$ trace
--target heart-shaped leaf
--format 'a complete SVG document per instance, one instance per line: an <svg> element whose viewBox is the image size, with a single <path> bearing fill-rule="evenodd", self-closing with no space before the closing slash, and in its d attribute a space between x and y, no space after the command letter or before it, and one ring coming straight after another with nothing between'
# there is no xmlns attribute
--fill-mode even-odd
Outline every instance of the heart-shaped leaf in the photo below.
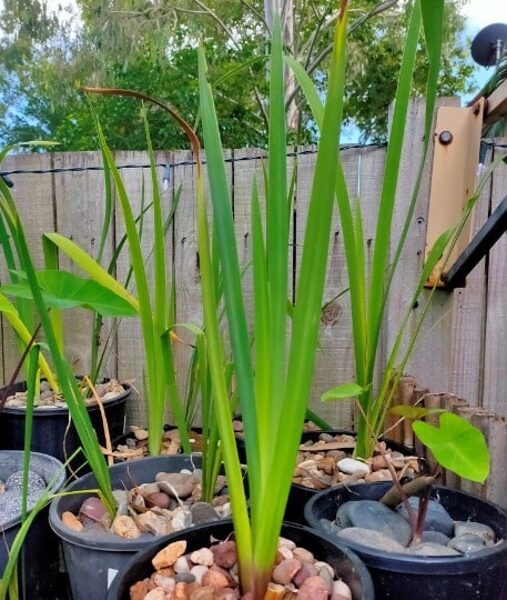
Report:
<svg viewBox="0 0 507 600"><path fill-rule="evenodd" d="M420 441L430 449L435 459L442 467L455 473L461 477L477 482L484 482L489 472L489 454L485 439L481 431L463 418L445 411L440 417L438 427L422 421L413 422L413 430Z"/></svg>
<svg viewBox="0 0 507 600"><path fill-rule="evenodd" d="M47 305L53 308L64 309L79 307L90 309L104 316L133 316L137 314L134 308L125 300L115 293L92 280L81 278L71 273L53 270L45 270L37 272L37 279ZM26 299L32 299L32 294L30 286L27 282L3 286L2 290L5 294Z"/></svg>

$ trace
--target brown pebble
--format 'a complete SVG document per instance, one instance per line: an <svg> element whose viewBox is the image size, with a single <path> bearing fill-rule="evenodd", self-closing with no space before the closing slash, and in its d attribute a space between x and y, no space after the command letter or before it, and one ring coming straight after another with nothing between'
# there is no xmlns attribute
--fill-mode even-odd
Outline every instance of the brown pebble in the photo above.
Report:
<svg viewBox="0 0 507 600"><path fill-rule="evenodd" d="M69 511L64 511L61 518L64 525L70 529L77 532L81 532L83 529L83 525L79 519L75 515Z"/></svg>
<svg viewBox="0 0 507 600"><path fill-rule="evenodd" d="M178 582L180 583L177 583L172 593L171 598L173 600L188 600L187 588L187 584L183 582Z"/></svg>
<svg viewBox="0 0 507 600"><path fill-rule="evenodd" d="M216 597L214 588L211 586L202 586L204 587L197 588L191 591L189 595L189 600L215 600Z"/></svg>
<svg viewBox="0 0 507 600"><path fill-rule="evenodd" d="M203 574L201 581L203 586L211 586L217 588L225 588L229 587L230 582L228 577L223 573L215 568L210 568L207 572Z"/></svg>
<svg viewBox="0 0 507 600"><path fill-rule="evenodd" d="M216 545L212 549L214 557L215 564L220 567L227 569L229 569L236 563L237 559L236 546L235 542L231 541L227 541Z"/></svg>
<svg viewBox="0 0 507 600"><path fill-rule="evenodd" d="M273 581L280 584L285 585L289 583L300 569L301 569L302 565L301 561L296 559L287 559L282 561L274 568L273 573Z"/></svg>
<svg viewBox="0 0 507 600"><path fill-rule="evenodd" d="M165 600L166 594L165 596L165 592L162 588L158 587L148 592L144 598L144 600Z"/></svg>
<svg viewBox="0 0 507 600"><path fill-rule="evenodd" d="M171 501L169 495L163 492L156 492L145 496L146 507L147 506L150 508L155 506L163 509L167 509L170 505Z"/></svg>
<svg viewBox="0 0 507 600"><path fill-rule="evenodd" d="M328 600L328 586L325 580L318 576L313 576L305 580L298 592L298 600Z"/></svg>
<svg viewBox="0 0 507 600"><path fill-rule="evenodd" d="M306 561L302 561L302 566L300 570L296 574L293 579L294 584L299 588L300 588L306 579L317 575L317 570L312 562Z"/></svg>
<svg viewBox="0 0 507 600"><path fill-rule="evenodd" d="M152 560L152 564L157 571L163 568L172 566L180 556L182 556L186 550L187 542L183 540L182 541L174 542L170 544L157 553Z"/></svg>
<svg viewBox="0 0 507 600"><path fill-rule="evenodd" d="M150 583L148 579L134 583L130 588L130 600L143 600L146 595L150 589Z"/></svg>

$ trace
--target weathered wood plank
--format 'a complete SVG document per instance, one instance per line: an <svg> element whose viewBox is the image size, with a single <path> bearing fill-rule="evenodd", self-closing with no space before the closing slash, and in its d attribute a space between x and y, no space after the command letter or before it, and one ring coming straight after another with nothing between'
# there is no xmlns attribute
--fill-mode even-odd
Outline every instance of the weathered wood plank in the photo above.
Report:
<svg viewBox="0 0 507 600"><path fill-rule="evenodd" d="M505 379L507 368L507 356L505 352L507 332L507 237L504 235L489 252L487 299L487 308L485 338L484 387L482 405L485 409L501 416L507 416L507 404L505 396ZM492 212L507 194L507 165L501 163L494 172L493 177L491 204ZM505 148L495 148L495 157L506 153Z"/></svg>
<svg viewBox="0 0 507 600"><path fill-rule="evenodd" d="M41 240L41 234L55 229L54 215L53 176L50 172L37 174L27 173L25 174L15 174L9 176L14 185L11 191L15 200L23 225L32 257L37 268L43 268L43 256ZM16 338L8 322L2 316L2 337L0 341L3 357L1 378L6 383L10 378L21 354ZM53 165L52 154L22 154L7 157L1 164L2 171L21 170L50 170ZM8 278L3 256L0 259L0 284L8 282ZM25 376L23 370L17 378L22 380Z"/></svg>
<svg viewBox="0 0 507 600"><path fill-rule="evenodd" d="M105 206L104 175L102 171L83 171L76 172L68 171L54 174L54 188L56 228L59 233L72 240L95 259L99 250L101 232L103 227ZM66 357L71 361L77 374L88 374L90 368L93 319L93 312L83 309L75 309L64 312L64 336ZM61 169L96 167L101 165L100 155L95 152L76 152L54 154L54 167ZM113 345L108 353L104 366L103 374L107 376L114 375L114 357L118 349ZM112 226L103 254L102 265L107 268L113 249L113 235L114 227ZM81 276L86 276L62 254L60 258L60 268L71 271ZM106 340L111 328L111 322L106 322L100 336Z"/></svg>

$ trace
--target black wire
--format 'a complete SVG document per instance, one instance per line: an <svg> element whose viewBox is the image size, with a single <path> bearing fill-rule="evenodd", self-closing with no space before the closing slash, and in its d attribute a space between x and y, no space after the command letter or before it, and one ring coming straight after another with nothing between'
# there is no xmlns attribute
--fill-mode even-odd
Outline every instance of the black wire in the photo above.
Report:
<svg viewBox="0 0 507 600"><path fill-rule="evenodd" d="M27 170L28 169L18 169L7 171L0 171L0 177L6 177L12 175L61 173L70 172L103 171L103 166L89 166L85 167L75 167ZM385 147L386 143L376 143L374 144L352 144L340 146L340 150L344 151L352 149L375 148ZM224 162L233 163L247 161L259 160L267 158L267 154L261 154L254 156L247 156L235 158L226 158ZM185 166L191 166L197 163L193 160L186 160L168 165L167 163L159 163L154 166L162 168ZM129 169L149 169L151 164L126 164L117 166L118 170ZM317 154L317 149L295 151L287 153L288 157ZM207 164L204 160L202 164Z"/></svg>

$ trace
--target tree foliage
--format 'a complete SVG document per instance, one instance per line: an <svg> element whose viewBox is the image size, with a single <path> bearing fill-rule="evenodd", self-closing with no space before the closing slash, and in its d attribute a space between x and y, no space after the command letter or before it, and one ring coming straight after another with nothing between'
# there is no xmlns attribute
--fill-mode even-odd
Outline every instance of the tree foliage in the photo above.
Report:
<svg viewBox="0 0 507 600"><path fill-rule="evenodd" d="M225 145L229 147L261 146L265 144L264 98L266 94L265 70L266 27L263 0L228 2L209 0L76 0L80 13L68 13L62 8L57 16L48 11L43 0L5 0L0 25L4 32L0 42L0 91L3 109L0 113L4 143L43 137L60 140L59 150L83 150L97 148L88 102L92 101L113 149L142 150L144 142L138 106L129 99L96 98L90 100L78 89L81 84L136 89L169 101L190 122L198 120L196 46L202 42L209 60L210 80L216 82L215 91ZM356 0L351 12L352 24L349 88L346 103L346 119L359 130L362 139L381 140L385 138L388 106L392 99L406 21L406 4L401 0ZM327 0L302 0L284 3L294 11L286 21L286 50L302 61L318 83L325 87L324 75L332 28L336 16L333 12L334 3ZM441 96L469 91L472 71L467 47L459 40L464 21L457 11L463 0L451 0L446 4L448 29L444 52L444 70L440 84ZM155 148L186 148L186 142L177 129L158 111L150 113ZM297 89L287 89L288 101L295 99L300 127L293 133L294 143L313 142L314 131L310 116ZM421 93L426 66L421 52L414 88L414 94Z"/></svg>

